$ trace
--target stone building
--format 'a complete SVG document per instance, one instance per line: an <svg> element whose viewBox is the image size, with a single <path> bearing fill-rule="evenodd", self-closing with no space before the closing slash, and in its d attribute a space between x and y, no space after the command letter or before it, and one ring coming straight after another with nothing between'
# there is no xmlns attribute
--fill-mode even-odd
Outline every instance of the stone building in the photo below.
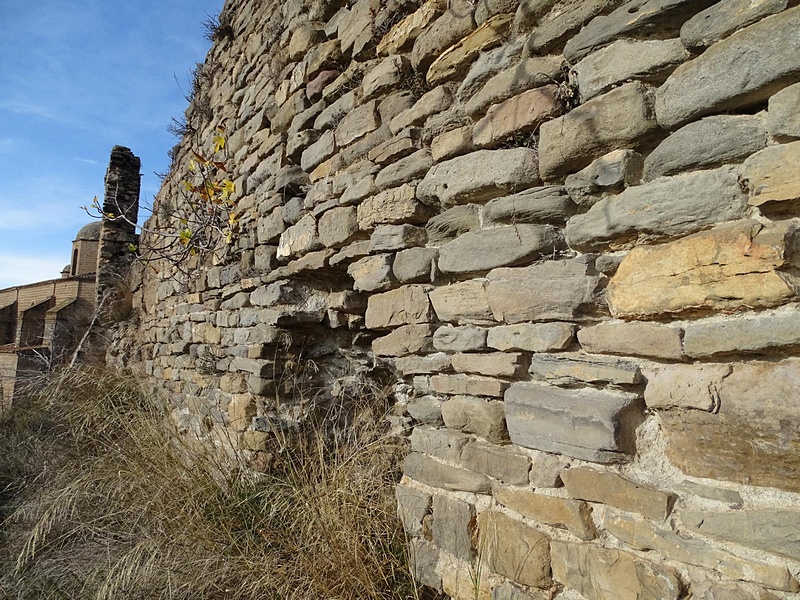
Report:
<svg viewBox="0 0 800 600"><path fill-rule="evenodd" d="M48 280L0 290L0 412L10 407L16 388L20 381L40 373L65 360L74 352L91 323L98 305L98 288L111 286L115 267L121 262L118 254L107 253L106 258L100 249L115 246L134 241L134 227L126 223L121 230L119 224L107 219L90 222L79 230L72 244L70 261L62 271L60 279ZM111 161L106 179L106 205L110 202L131 207L127 214L135 223L138 209L139 160L129 149L118 146L112 150ZM135 182L134 186L129 185L120 199L118 179ZM110 191L109 181L114 181L114 188Z"/></svg>

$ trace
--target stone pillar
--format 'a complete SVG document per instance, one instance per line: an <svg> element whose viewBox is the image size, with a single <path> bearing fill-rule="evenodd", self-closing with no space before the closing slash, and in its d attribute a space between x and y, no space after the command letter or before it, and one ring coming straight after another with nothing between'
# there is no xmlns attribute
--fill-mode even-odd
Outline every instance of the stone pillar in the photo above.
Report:
<svg viewBox="0 0 800 600"><path fill-rule="evenodd" d="M102 220L97 269L97 293L98 303L121 281L124 271L132 256L128 245L137 243L136 226L138 215L140 184L140 159L133 154L130 149L120 146L112 148L109 166L105 178L105 194L103 204L103 211L105 215Z"/></svg>

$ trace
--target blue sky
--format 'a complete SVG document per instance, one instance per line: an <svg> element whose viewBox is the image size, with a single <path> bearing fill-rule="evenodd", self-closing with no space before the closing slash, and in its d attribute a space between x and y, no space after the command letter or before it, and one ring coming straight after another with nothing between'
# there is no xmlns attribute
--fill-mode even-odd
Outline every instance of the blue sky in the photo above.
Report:
<svg viewBox="0 0 800 600"><path fill-rule="evenodd" d="M191 69L204 60L211 43L204 37L203 20L220 12L225 0L0 0L0 157L0 288L60 277L60 270L69 262L71 243L79 228L91 220L80 207L103 195L103 181L111 148L116 144L129 147L142 161L142 201L149 204L160 185L154 172L164 172L169 162L167 153L177 140L165 129L173 117L183 116Z"/></svg>

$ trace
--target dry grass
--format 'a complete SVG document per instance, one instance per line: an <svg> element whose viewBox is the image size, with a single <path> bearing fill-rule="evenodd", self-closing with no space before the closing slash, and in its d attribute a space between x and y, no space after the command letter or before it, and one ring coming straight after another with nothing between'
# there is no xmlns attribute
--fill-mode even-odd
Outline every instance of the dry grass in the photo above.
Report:
<svg viewBox="0 0 800 600"><path fill-rule="evenodd" d="M375 399L352 401L357 410L348 410L348 426L332 436L329 427L312 427L277 438L269 469L260 474L232 467L230 460L184 440L164 418L164 408L147 396L134 379L107 371L71 369L50 383L38 395L0 422L0 505L0 520L0 599L90 598L95 599L313 599L329 600L421 598L407 567L404 536L395 516L393 486L403 449L379 425L384 406L376 407Z"/></svg>

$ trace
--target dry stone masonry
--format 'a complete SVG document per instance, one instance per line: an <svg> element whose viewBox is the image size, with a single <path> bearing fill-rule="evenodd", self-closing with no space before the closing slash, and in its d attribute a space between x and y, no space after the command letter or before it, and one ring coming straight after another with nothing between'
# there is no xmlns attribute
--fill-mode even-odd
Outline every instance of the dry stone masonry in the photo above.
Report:
<svg viewBox="0 0 800 600"><path fill-rule="evenodd" d="M216 41L199 73L199 92L186 113L189 129L159 196L151 226L161 226L158 206L176 202L191 149L209 152L216 126L226 127L239 226L232 246L209 261L192 263L189 278L155 263L134 276L137 322L119 331L111 359L139 367L174 399L173 417L182 428L252 460L269 451L277 429L291 425L365 378L391 378L397 403L392 418L408 437L410 449L396 496L417 580L459 600L787 599L800 597L800 219L800 6L789 0L293 0L229 0L225 7L235 35ZM297 398L285 393L297 381L322 392Z"/></svg>

